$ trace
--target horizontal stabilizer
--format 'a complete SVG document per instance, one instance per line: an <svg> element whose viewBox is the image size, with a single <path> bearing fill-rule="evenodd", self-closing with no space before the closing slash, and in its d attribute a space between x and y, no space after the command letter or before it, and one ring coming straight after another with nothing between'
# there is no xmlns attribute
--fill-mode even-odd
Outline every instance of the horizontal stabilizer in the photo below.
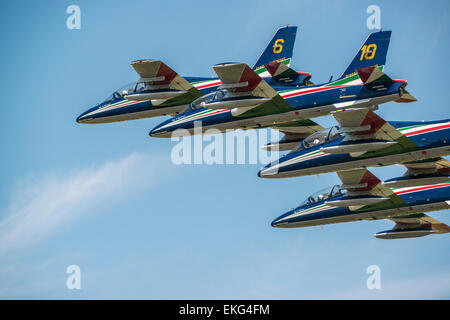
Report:
<svg viewBox="0 0 450 320"><path fill-rule="evenodd" d="M281 62L274 61L270 63L265 65L266 69L270 73L272 77L279 81L283 79L290 80L290 83L291 82L295 81L298 77L299 74L294 70Z"/></svg>
<svg viewBox="0 0 450 320"><path fill-rule="evenodd" d="M372 66L366 68L358 69L357 72L360 78L364 85L371 87L374 87L379 85L390 86L393 82L394 81L390 78L376 66Z"/></svg>
<svg viewBox="0 0 450 320"><path fill-rule="evenodd" d="M400 103L407 103L417 101L417 98L416 98L412 95L402 86L401 88L400 86L400 98L396 100L395 101L395 102Z"/></svg>
<svg viewBox="0 0 450 320"><path fill-rule="evenodd" d="M357 72L361 80L365 86L371 89L375 89L379 90L381 89L390 87L393 82L393 80L389 77L377 66L373 66L365 68L359 69L358 68ZM404 82L399 89L400 98L394 101L401 103L407 103L416 101L418 100L405 89L406 81L398 80L394 81L400 82Z"/></svg>

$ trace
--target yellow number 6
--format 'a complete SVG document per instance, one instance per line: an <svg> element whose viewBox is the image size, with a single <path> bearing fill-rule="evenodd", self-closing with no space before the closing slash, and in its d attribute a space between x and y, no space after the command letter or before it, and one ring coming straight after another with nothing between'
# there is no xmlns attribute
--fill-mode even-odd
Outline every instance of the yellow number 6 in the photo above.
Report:
<svg viewBox="0 0 450 320"><path fill-rule="evenodd" d="M275 42L274 46L273 47L273 53L278 53L282 52L283 48L282 42L283 43L284 43L284 39L277 39Z"/></svg>

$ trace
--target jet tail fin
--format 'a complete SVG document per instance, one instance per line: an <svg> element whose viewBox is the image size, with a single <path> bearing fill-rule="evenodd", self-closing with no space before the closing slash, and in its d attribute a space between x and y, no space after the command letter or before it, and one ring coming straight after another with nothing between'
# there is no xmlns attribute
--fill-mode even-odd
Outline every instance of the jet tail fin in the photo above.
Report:
<svg viewBox="0 0 450 320"><path fill-rule="evenodd" d="M297 26L288 26L278 29L274 36L265 49L253 68L261 77L269 76L269 75L264 66L265 65L273 61L278 61L282 62L288 66L290 65L293 54L293 49L295 41L297 30Z"/></svg>
<svg viewBox="0 0 450 320"><path fill-rule="evenodd" d="M378 31L370 34L340 78L344 78L348 76L352 75L359 69L367 68L376 65L380 66L382 70L386 62L386 58L391 36L391 31Z"/></svg>

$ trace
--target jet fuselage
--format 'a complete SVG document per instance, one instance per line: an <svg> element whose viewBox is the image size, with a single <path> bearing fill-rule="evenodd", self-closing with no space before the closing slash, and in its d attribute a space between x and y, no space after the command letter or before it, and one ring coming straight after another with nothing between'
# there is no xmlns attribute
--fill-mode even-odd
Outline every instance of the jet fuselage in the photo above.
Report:
<svg viewBox="0 0 450 320"><path fill-rule="evenodd" d="M81 114L77 119L78 123L94 124L115 122L168 115L177 114L184 110L191 101L187 100L184 104L177 100L173 103L164 99L160 99L137 101L124 99L119 91L117 95L89 109ZM184 78L204 94L216 91L221 82L218 78L191 77Z"/></svg>
<svg viewBox="0 0 450 320"><path fill-rule="evenodd" d="M160 137L169 138L177 130L176 136L191 135L195 133L196 122L201 121L201 134L205 133L209 129L216 129L221 131L239 129L247 129L265 127L295 120L306 119L328 115L332 111L339 109L351 107L368 107L400 99L402 88L406 85L405 81L395 79L389 87L383 86L371 89L363 85L357 74L343 79L321 85L302 87L274 87L280 96L288 102L291 107L290 111L279 112L275 110L271 113L260 115L248 116L241 114L235 109L209 109L204 107L196 110L181 114L165 121L150 131L149 135L153 137Z"/></svg>
<svg viewBox="0 0 450 320"><path fill-rule="evenodd" d="M450 119L445 120L422 122L389 122L389 124L399 131L418 146L410 149L399 149L402 151L394 151L389 148L354 155L347 153L338 154L328 153L322 149L335 146L339 148L346 136L342 136L332 141L316 145L310 148L305 148L304 143L300 150L292 152L284 156L260 170L257 176L267 178L277 178L294 177L324 173L358 168L363 167L382 166L405 162L417 161L430 158L446 156L450 154ZM371 143L370 139L351 142L357 145L359 143Z"/></svg>
<svg viewBox="0 0 450 320"><path fill-rule="evenodd" d="M344 197L342 194L312 203L303 204L296 208L291 210L274 220L271 224L274 227L286 228L305 227L344 222L363 220L381 219L409 214L418 213L449 209L450 207L450 180L449 182L430 185L413 187L392 189L395 194L402 199L397 207L393 205L389 207L383 206L377 208L377 204L365 206L358 208L340 207L336 207L326 204L334 200L338 200Z"/></svg>

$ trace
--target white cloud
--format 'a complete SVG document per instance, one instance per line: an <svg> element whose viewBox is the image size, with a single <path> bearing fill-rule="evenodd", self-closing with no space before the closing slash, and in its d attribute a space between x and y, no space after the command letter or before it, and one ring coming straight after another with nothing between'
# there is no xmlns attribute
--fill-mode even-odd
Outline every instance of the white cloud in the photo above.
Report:
<svg viewBox="0 0 450 320"><path fill-rule="evenodd" d="M442 273L440 274L426 274L421 277L412 277L409 279L402 279L391 281L381 279L381 290L358 289L353 291L338 292L327 298L336 299L394 299L398 300L409 299L448 299L450 291L450 275L447 273Z"/></svg>
<svg viewBox="0 0 450 320"><path fill-rule="evenodd" d="M27 246L41 240L54 230L79 217L84 213L88 212L93 213L100 207L110 205L139 186L144 184L148 187L155 183L161 171L161 161L138 153L134 153L121 159L107 162L101 165L75 170L69 173L53 174L41 179L31 179L21 183L19 188L14 192L10 206L1 216L5 217L0 222L0 255L16 248Z"/></svg>

